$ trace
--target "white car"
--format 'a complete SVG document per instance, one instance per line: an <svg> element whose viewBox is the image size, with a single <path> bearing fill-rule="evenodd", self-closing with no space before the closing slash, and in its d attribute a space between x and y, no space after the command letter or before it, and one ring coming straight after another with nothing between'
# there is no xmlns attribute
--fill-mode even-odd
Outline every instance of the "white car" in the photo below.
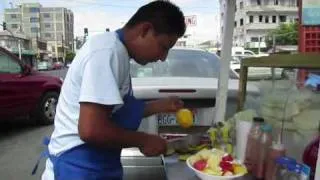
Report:
<svg viewBox="0 0 320 180"><path fill-rule="evenodd" d="M149 100L167 97L170 96L178 96L183 99L186 107L192 109L195 115L195 124L201 126L209 126L214 117L215 106L219 106L215 102L215 97L218 87L218 78L220 70L220 59L214 54L200 50L192 49L173 49L169 51L166 61L153 63L142 66L132 61L131 64L131 72L134 94L138 99ZM238 83L237 74L231 70L223 73L230 73L228 97L227 114L228 117L232 116L236 111L236 107L238 88ZM157 118L159 126L172 126L177 125L176 119L174 114L159 114ZM259 92L257 87L250 84L247 85L248 94L257 95Z"/></svg>
<svg viewBox="0 0 320 180"><path fill-rule="evenodd" d="M249 67L248 72L248 79L270 79L272 76L272 72L271 68L265 67ZM238 74L238 76L239 76L241 64L239 63L244 59L249 57L247 56L233 56L231 61L230 62L230 68ZM275 78L277 78L278 79L283 77L283 68L275 68Z"/></svg>

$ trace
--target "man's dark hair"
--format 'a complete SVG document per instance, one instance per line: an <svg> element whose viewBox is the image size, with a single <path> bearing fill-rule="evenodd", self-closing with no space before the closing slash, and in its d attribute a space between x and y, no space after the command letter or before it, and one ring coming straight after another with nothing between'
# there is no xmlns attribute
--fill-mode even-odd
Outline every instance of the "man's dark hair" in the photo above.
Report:
<svg viewBox="0 0 320 180"><path fill-rule="evenodd" d="M186 27L183 13L182 12L179 7L178 7L172 3L166 0L158 0L147 4L139 8L137 12L132 16L125 26L129 28L143 22L149 22L153 25L156 32L156 33L161 34L168 34L170 35L175 34L179 36L177 37L182 37L186 31Z"/></svg>

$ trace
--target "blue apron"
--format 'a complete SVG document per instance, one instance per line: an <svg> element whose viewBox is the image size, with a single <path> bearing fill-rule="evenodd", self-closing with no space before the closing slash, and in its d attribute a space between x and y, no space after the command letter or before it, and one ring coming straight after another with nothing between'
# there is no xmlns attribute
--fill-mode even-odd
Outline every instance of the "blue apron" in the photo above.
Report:
<svg viewBox="0 0 320 180"><path fill-rule="evenodd" d="M121 149L111 148L97 148L86 143L71 149L58 156L54 156L49 153L48 148L42 153L31 174L35 174L40 160L44 157L49 157L53 165L54 175L56 180L121 180L123 175L121 161L120 162ZM128 94L125 95L123 99L124 103L122 107L112 114L111 118L114 123L123 128L130 130L137 131L143 117L145 104L143 101L137 99L133 96L131 84L130 82L130 88ZM121 42L123 43L123 34L122 30L116 31ZM49 145L49 139L45 139L44 144Z"/></svg>

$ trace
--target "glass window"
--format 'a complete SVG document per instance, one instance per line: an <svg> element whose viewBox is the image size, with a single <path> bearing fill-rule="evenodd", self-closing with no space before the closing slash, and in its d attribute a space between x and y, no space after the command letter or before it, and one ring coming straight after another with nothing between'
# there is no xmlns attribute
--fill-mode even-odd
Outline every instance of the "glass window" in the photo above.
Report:
<svg viewBox="0 0 320 180"><path fill-rule="evenodd" d="M261 14L259 17L259 22L262 22L263 20L263 16Z"/></svg>
<svg viewBox="0 0 320 180"><path fill-rule="evenodd" d="M254 16L249 16L249 22L252 23L254 22Z"/></svg>
<svg viewBox="0 0 320 180"><path fill-rule="evenodd" d="M17 14L11 14L11 18L13 19L17 18Z"/></svg>
<svg viewBox="0 0 320 180"><path fill-rule="evenodd" d="M279 16L279 21L282 22L286 22L287 21L287 17L282 15Z"/></svg>
<svg viewBox="0 0 320 180"><path fill-rule="evenodd" d="M198 50L173 49L169 51L166 61L160 62L150 63L144 66L137 64L134 60L130 61L131 65L130 71L132 77L137 77L141 78L146 77L193 77L214 78L218 78L220 69L220 59L216 55L211 53ZM231 79L237 76L236 75L230 74Z"/></svg>
<svg viewBox="0 0 320 180"><path fill-rule="evenodd" d="M272 16L272 23L276 23L277 16Z"/></svg>
<svg viewBox="0 0 320 180"><path fill-rule="evenodd" d="M21 71L21 66L17 63L12 60L11 57L8 56L3 54L0 54L0 73L12 73L12 74L16 73L20 73Z"/></svg>
<svg viewBox="0 0 320 180"><path fill-rule="evenodd" d="M33 8L29 8L29 12L32 13L36 13L40 11L40 9L39 8L31 7Z"/></svg>
<svg viewBox="0 0 320 180"><path fill-rule="evenodd" d="M265 23L269 23L269 16L265 16Z"/></svg>
<svg viewBox="0 0 320 180"><path fill-rule="evenodd" d="M34 22L39 22L39 19L36 17L30 17L30 21L31 23Z"/></svg>
<svg viewBox="0 0 320 180"><path fill-rule="evenodd" d="M45 24L45 28L50 28L51 26L51 24L47 23Z"/></svg>
<svg viewBox="0 0 320 180"><path fill-rule="evenodd" d="M50 18L50 14L48 13L44 13L43 16L45 18Z"/></svg>
<svg viewBox="0 0 320 180"><path fill-rule="evenodd" d="M38 32L38 28L36 27L31 27L31 32L35 33Z"/></svg>
<svg viewBox="0 0 320 180"><path fill-rule="evenodd" d="M14 29L18 28L18 25L17 24L13 24L12 23L11 28Z"/></svg>
<svg viewBox="0 0 320 180"><path fill-rule="evenodd" d="M244 3L242 2L240 2L240 9L243 9L244 7Z"/></svg>

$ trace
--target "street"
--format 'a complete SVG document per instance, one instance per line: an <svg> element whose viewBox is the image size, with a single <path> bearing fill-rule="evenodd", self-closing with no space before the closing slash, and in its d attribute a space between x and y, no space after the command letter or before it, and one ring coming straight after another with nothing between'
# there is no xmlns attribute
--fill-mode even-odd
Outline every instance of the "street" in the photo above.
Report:
<svg viewBox="0 0 320 180"><path fill-rule="evenodd" d="M44 147L42 144L42 138L45 136L50 135L53 129L53 126L37 126L20 123L15 123L13 124L1 124L0 131L0 161L1 169L0 167L1 180L30 180L39 179L43 170L44 166L45 160L42 160L36 175L31 177L31 172L38 158Z"/></svg>

